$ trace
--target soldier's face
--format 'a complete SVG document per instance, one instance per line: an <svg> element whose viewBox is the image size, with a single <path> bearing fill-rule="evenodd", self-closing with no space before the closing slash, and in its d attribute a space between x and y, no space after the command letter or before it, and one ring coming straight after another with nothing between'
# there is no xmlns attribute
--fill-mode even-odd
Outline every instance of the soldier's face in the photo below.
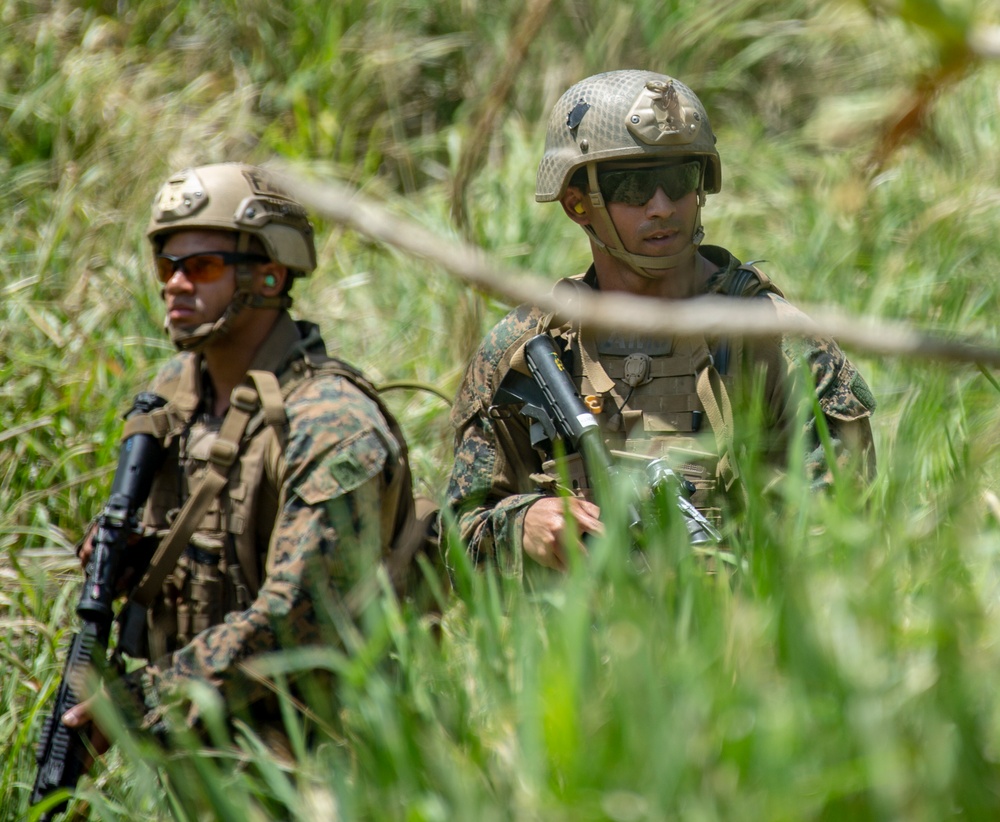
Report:
<svg viewBox="0 0 1000 822"><path fill-rule="evenodd" d="M698 209L697 192L693 190L675 200L670 199L662 188L657 188L652 197L642 205L632 205L616 202L608 203L607 208L627 252L647 256L667 256L681 252L690 241L694 232ZM595 223L595 229L602 240L606 242L611 238L602 237L600 225Z"/></svg>
<svg viewBox="0 0 1000 822"><path fill-rule="evenodd" d="M193 282L181 265L163 285L168 324L181 329L192 328L205 323L212 323L219 319L231 301L235 292L235 267L228 264L219 279L208 282ZM162 248L162 253L175 258L202 253L235 251L236 239L232 233L206 230L185 230L169 235Z"/></svg>

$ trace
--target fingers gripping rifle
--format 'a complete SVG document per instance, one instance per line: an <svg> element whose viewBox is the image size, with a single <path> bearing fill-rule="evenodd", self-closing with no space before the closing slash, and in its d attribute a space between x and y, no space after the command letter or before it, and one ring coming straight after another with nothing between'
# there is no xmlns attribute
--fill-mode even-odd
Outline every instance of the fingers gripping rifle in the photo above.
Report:
<svg viewBox="0 0 1000 822"><path fill-rule="evenodd" d="M599 501L606 498L610 488L619 485L617 481L622 474L605 444L597 420L582 402L571 379L565 369L558 347L550 334L539 334L527 342L524 349L526 361L532 380L515 371L508 372L495 398L495 404L522 403L521 413L533 421L531 428L532 445L536 448L560 438L582 456L589 484L598 491ZM673 496L676 507L683 514L691 544L718 543L721 538L718 532L687 498L690 489L687 482L676 475L663 459L646 460L646 477L650 494ZM626 511L631 532L635 535L641 531L642 519L634 503L629 502Z"/></svg>
<svg viewBox="0 0 1000 822"><path fill-rule="evenodd" d="M60 722L63 714L80 702L85 678L91 668L100 670L105 663L113 615L112 604L118 593L118 583L128 563L124 562L129 538L138 528L137 513L148 497L154 476L162 461L163 449L160 440L150 433L134 433L123 442L108 501L98 518L92 539L93 549L82 594L76 610L82 624L72 641L52 712L45 722L36 755L38 768L32 796L33 805L55 790L61 788L74 788L79 779L88 753L85 738L89 731L68 728ZM155 393L140 393L126 417L149 413L167 402ZM65 807L65 801L40 816L44 820Z"/></svg>

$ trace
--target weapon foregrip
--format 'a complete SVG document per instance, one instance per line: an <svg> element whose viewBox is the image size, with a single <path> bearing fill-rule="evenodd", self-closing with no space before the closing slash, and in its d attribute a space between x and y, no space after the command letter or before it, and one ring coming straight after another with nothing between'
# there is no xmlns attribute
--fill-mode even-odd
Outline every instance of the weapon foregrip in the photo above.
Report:
<svg viewBox="0 0 1000 822"><path fill-rule="evenodd" d="M95 661L103 658L108 643L108 627L89 622L74 636L51 714L46 719L36 755L38 767L31 800L34 805L57 788L73 788L80 778L87 755L87 750L82 733L63 724L61 720L66 711L80 703L77 687ZM65 807L66 801L48 810L40 819L44 819Z"/></svg>

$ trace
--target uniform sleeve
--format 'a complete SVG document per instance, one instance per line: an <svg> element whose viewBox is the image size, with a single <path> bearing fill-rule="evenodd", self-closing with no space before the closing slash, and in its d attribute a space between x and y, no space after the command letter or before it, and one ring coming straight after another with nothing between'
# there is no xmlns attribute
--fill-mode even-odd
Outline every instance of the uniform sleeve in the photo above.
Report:
<svg viewBox="0 0 1000 822"><path fill-rule="evenodd" d="M183 699L184 686L196 680L212 684L231 711L267 695L268 688L246 673L243 663L250 658L281 649L322 642L329 635L320 628L333 617L329 613L365 571L375 565L391 535L382 534L388 467L396 463L400 448L374 404L343 379L333 377L307 387L288 408L289 431L280 491L280 507L269 547L265 578L256 599L246 611L229 613L224 622L199 633L187 646L129 676L141 687L147 710L145 726L157 722L160 700ZM189 722L197 718L195 707L187 706Z"/></svg>
<svg viewBox="0 0 1000 822"><path fill-rule="evenodd" d="M805 471L814 488L820 489L832 484L835 469L830 460L831 455L838 471L853 473L861 483L868 483L875 475L876 459L870 419L876 407L874 395L859 371L834 341L830 339L788 336L781 339L780 344L787 375L785 394L787 403L803 393L797 388L807 378L814 389L815 401L805 415L805 438L807 445ZM781 298L774 298L778 312L799 312ZM824 444L819 424L820 417L828 432L830 449ZM783 413L786 423L794 417L794 409L786 406Z"/></svg>
<svg viewBox="0 0 1000 822"><path fill-rule="evenodd" d="M503 372L499 364L505 361L513 345L537 325L538 315L527 309L518 309L491 331L468 367L452 409L451 421L455 431L454 463L447 490L447 504L457 520L459 534L470 557L477 564L494 562L503 575L519 576L523 569L521 542L525 510L542 496L530 476L541 470L539 457L531 447L527 424L515 409L492 409L491 401Z"/></svg>
<svg viewBox="0 0 1000 822"><path fill-rule="evenodd" d="M806 437L811 449L806 456L806 476L817 490L832 485L834 478L833 458L838 472L851 472L864 484L875 478L876 458L870 418L876 407L874 396L861 374L835 343L829 340L807 339L790 343L789 348L798 362L805 363L815 388L815 393L832 448L829 452L818 427L818 417L815 413L807 415Z"/></svg>
<svg viewBox="0 0 1000 822"><path fill-rule="evenodd" d="M543 494L525 487L524 477L531 473L526 464L519 472L516 466L525 462L512 447L515 439L511 432L513 420L492 420L485 410L478 410L458 419L456 426L454 462L447 493L447 503L457 519L459 534L470 556L477 565L492 560L502 573L509 576L519 576L523 570L521 544L524 515L527 508ZM506 454L501 442L509 446Z"/></svg>

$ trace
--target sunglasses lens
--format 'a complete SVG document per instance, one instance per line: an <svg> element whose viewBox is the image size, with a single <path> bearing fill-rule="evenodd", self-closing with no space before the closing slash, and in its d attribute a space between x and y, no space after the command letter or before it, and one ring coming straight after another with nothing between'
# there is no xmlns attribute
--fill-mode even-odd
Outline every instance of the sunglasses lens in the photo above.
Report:
<svg viewBox="0 0 1000 822"><path fill-rule="evenodd" d="M181 270L189 281L193 283L208 283L219 279L225 271L226 260L221 255L209 254L201 254L178 258L174 258L164 255L156 257L157 274L161 283L167 283L177 270Z"/></svg>
<svg viewBox="0 0 1000 822"><path fill-rule="evenodd" d="M158 256L155 258L156 270L157 276L160 282L165 284L172 277L174 269L172 262L164 257Z"/></svg>
<svg viewBox="0 0 1000 822"><path fill-rule="evenodd" d="M653 197L657 189L661 188L669 199L678 200L697 188L700 175L700 162L691 162L679 165L607 171L599 174L599 182L602 195L607 203L620 203L628 205L643 205Z"/></svg>
<svg viewBox="0 0 1000 822"><path fill-rule="evenodd" d="M213 255L200 255L191 257L184 261L184 269L190 281L202 283L215 281L221 277L225 268L225 263L220 257Z"/></svg>

